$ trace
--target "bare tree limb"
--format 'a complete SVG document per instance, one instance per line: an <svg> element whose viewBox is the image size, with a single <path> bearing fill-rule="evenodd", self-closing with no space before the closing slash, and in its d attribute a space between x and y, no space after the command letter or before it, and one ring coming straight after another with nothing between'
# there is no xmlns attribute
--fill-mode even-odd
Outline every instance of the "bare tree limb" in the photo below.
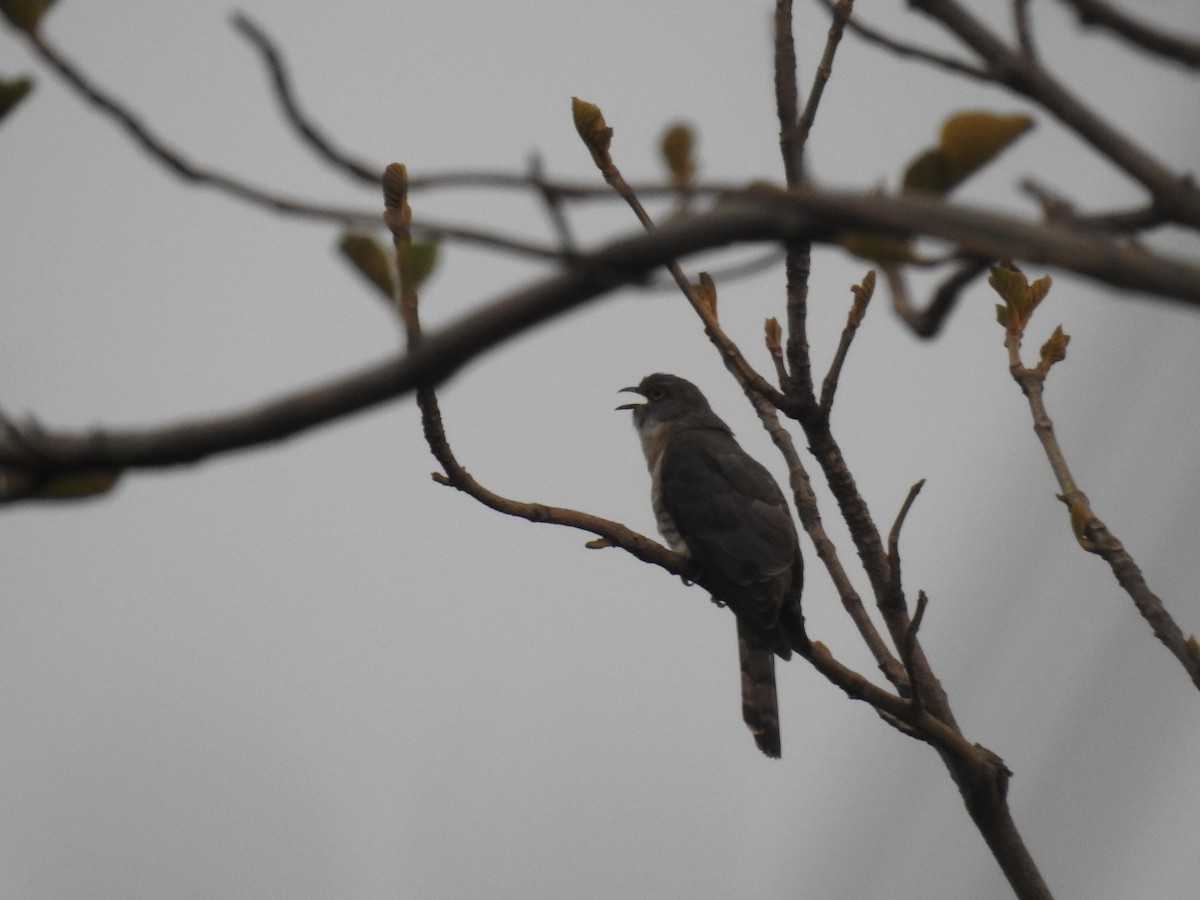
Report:
<svg viewBox="0 0 1200 900"><path fill-rule="evenodd" d="M364 183L378 184L381 170L379 166L359 161L336 147L324 133L300 108L282 55L269 35L242 12L235 12L232 17L233 27L249 40L258 51L270 74L273 87L287 120L307 145L317 152L320 157L337 169Z"/></svg>
<svg viewBox="0 0 1200 900"><path fill-rule="evenodd" d="M853 0L837 0L832 9L831 22L822 56L815 71L813 81L803 109L795 120L796 135L794 152L798 154L802 162L808 139L811 132L825 87L832 75L835 54L853 10Z"/></svg>
<svg viewBox="0 0 1200 900"><path fill-rule="evenodd" d="M874 270L869 270L859 284L851 288L853 298L837 349L822 385L819 403L820 409L825 417L829 416L836 391L839 377L851 344L859 326L864 318L868 305L873 295L876 277Z"/></svg>
<svg viewBox="0 0 1200 900"><path fill-rule="evenodd" d="M1021 359L1021 343L1029 316L1040 300L1040 295L1026 311L1014 308L1005 294L1000 292L1008 304L1005 340L1011 374L1028 401L1035 433L1042 446L1061 491L1059 497L1067 506L1072 528L1082 548L1102 557L1109 565L1121 586L1129 595L1154 634L1180 662L1195 685L1200 689L1200 648L1185 636L1159 597L1151 591L1134 559L1098 516L1072 474L1048 413L1044 397L1045 381L1053 365L1065 358L1068 338L1059 327L1042 349L1039 364L1028 368ZM1042 296L1050 285L1046 278Z"/></svg>
<svg viewBox="0 0 1200 900"><path fill-rule="evenodd" d="M625 285L640 283L667 260L739 242L818 240L833 242L841 231L875 230L906 236L923 233L957 242L970 256L1013 258L1063 268L1108 284L1156 294L1200 307L1200 266L1132 248L1110 238L1021 221L925 198L847 195L802 189L787 194L752 192L732 197L711 212L667 223L653 232L619 240L579 258L564 272L508 294L428 336L412 353L238 412L143 430L43 433L37 453L6 436L0 436L0 463L37 469L155 467L191 463L210 455L276 441L449 378L470 360L523 331ZM784 396L779 407L790 415L797 410L794 400Z"/></svg>
<svg viewBox="0 0 1200 900"><path fill-rule="evenodd" d="M1029 59L1036 59L1038 55L1036 49L1032 25L1029 13L1029 0L1012 0L1013 10L1014 27L1021 50Z"/></svg>
<svg viewBox="0 0 1200 900"><path fill-rule="evenodd" d="M1188 38L1151 27L1130 16L1104 0L1060 0L1065 4L1075 9L1083 26L1097 26L1105 28L1134 45L1165 59L1172 60L1192 68L1200 68L1200 38Z"/></svg>
<svg viewBox="0 0 1200 900"><path fill-rule="evenodd" d="M990 80L991 76L987 69L972 64L967 61L899 40L873 27L857 18L851 18L847 24L849 30L865 40L889 51L898 57L918 60L935 66L956 74L963 75L978 80ZM835 0L817 0L832 13L835 7Z"/></svg>

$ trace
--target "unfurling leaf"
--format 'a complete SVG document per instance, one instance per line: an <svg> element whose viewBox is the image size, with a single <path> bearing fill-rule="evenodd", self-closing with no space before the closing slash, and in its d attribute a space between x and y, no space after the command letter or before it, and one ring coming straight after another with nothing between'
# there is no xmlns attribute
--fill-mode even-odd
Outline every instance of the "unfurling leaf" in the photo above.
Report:
<svg viewBox="0 0 1200 900"><path fill-rule="evenodd" d="M951 116L944 124L941 132L939 149L957 170L961 172L960 180L977 170L996 156L1020 136L1033 127L1033 118L1022 113L1001 115L984 111L966 111Z"/></svg>
<svg viewBox="0 0 1200 900"><path fill-rule="evenodd" d="M995 157L1022 134L1033 126L1032 118L1024 114L1000 115L984 111L964 111L951 116L943 123L938 146L924 151L912 160L906 170L902 184L903 190L923 192L941 196L947 193Z"/></svg>
<svg viewBox="0 0 1200 900"><path fill-rule="evenodd" d="M992 267L988 282L1005 303L1003 316L998 306L997 319L1008 330L1023 332L1033 312L1048 293L1051 285L1050 276L1045 276L1030 284L1024 273L1010 264Z"/></svg>
<svg viewBox="0 0 1200 900"><path fill-rule="evenodd" d="M997 266L992 268L988 281L989 285L998 293L1008 306L1023 304L1028 290L1028 284L1025 274L1018 269L1008 266Z"/></svg>
<svg viewBox="0 0 1200 900"><path fill-rule="evenodd" d="M1043 344L1040 350L1040 368L1044 371L1049 369L1052 365L1065 359L1067 346L1071 337L1063 332L1061 325L1058 325L1048 340Z"/></svg>
<svg viewBox="0 0 1200 900"><path fill-rule="evenodd" d="M603 170L611 169L612 163L609 153L613 129L607 126L599 106L573 96L572 101L572 113L575 126L580 137L588 148L597 166Z"/></svg>
<svg viewBox="0 0 1200 900"><path fill-rule="evenodd" d="M914 191L938 195L944 194L956 183L950 162L939 150L930 148L924 151L910 162L905 172L902 183L902 191Z"/></svg>
<svg viewBox="0 0 1200 900"><path fill-rule="evenodd" d="M675 184L686 187L692 182L695 172L695 162L693 156L694 134L690 126L680 123L672 126L664 133L660 145L661 153Z"/></svg>
<svg viewBox="0 0 1200 900"><path fill-rule="evenodd" d="M0 79L0 120L4 119L12 109L16 107L32 89L33 83L31 79L24 77L20 77L12 80Z"/></svg>
<svg viewBox="0 0 1200 900"><path fill-rule="evenodd" d="M36 28L45 12L51 7L56 0L0 0L0 13L14 26L25 31L31 31Z"/></svg>
<svg viewBox="0 0 1200 900"><path fill-rule="evenodd" d="M376 287L389 303L393 301L395 294L394 266L390 254L372 235L364 232L351 230L344 233L339 242L338 249L357 271Z"/></svg>
<svg viewBox="0 0 1200 900"><path fill-rule="evenodd" d="M1035 281L1028 287L1027 296L1027 300L1030 305L1030 313L1036 308L1048 293L1051 285L1051 280L1049 276L1044 276Z"/></svg>
<svg viewBox="0 0 1200 900"><path fill-rule="evenodd" d="M403 249L398 262L403 290L407 293L416 293L436 266L438 254L438 245L434 240L414 240Z"/></svg>

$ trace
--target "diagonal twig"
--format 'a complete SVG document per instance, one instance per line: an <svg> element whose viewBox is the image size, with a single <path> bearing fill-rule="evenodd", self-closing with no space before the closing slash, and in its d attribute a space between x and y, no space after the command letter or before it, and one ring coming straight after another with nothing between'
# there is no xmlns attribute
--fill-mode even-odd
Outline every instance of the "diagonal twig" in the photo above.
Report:
<svg viewBox="0 0 1200 900"><path fill-rule="evenodd" d="M241 12L235 12L232 17L233 27L250 41L258 51L270 74L273 87L287 120L306 143L324 159L338 169L359 181L371 184L379 183L380 167L356 159L338 148L334 144L315 123L311 121L299 106L285 62L275 43L265 31Z"/></svg>
<svg viewBox="0 0 1200 900"><path fill-rule="evenodd" d="M829 416L841 371L855 334L864 317L873 293L875 284L875 271L870 269L860 284L852 288L853 298L837 349L823 383L819 403L820 408L825 418Z"/></svg>
<svg viewBox="0 0 1200 900"><path fill-rule="evenodd" d="M1200 68L1200 38L1184 37L1168 31L1150 26L1130 16L1104 0L1060 0L1075 9L1083 26L1096 26L1103 27L1131 43L1163 58L1181 63L1191 68Z"/></svg>
<svg viewBox="0 0 1200 900"><path fill-rule="evenodd" d="M1046 379L1053 365L1065 358L1068 338L1059 328L1043 348L1039 364L1028 368L1021 359L1021 345L1028 316L1015 315L1010 309L1005 335L1005 342L1011 375L1027 399L1036 436L1041 444L1061 492L1059 498L1067 507L1073 531L1082 548L1101 557L1107 562L1118 582L1130 597L1158 640L1179 660L1193 683L1200 689L1200 646L1194 637L1186 637L1159 597L1150 589L1140 569L1133 558L1094 510L1070 469L1045 403L1044 392Z"/></svg>

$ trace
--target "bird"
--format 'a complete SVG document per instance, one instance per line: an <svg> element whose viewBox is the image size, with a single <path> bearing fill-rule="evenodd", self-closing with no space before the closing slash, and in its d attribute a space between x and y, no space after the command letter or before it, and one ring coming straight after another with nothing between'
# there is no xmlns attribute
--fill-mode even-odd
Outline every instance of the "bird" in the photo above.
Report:
<svg viewBox="0 0 1200 900"><path fill-rule="evenodd" d="M703 393L692 383L676 375L657 373L645 377L637 386L620 389L640 395L646 402L623 404L617 410L630 410L651 477L651 501L659 532L672 549L688 556L698 580L711 591L713 601L730 609L736 616L744 719L759 749L768 757L780 758L781 748L774 656L789 660L793 651L805 652L810 648L800 604L803 583L803 564L796 528L783 492L768 470L744 451L728 425L714 413Z"/></svg>

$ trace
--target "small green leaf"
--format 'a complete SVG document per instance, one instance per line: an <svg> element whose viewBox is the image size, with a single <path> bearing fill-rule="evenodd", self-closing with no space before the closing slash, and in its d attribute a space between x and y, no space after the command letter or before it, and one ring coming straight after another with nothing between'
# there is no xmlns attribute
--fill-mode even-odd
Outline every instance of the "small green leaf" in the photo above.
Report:
<svg viewBox="0 0 1200 900"><path fill-rule="evenodd" d="M998 311L998 321L1008 329L1023 332L1034 310L1047 295L1051 285L1050 276L1045 276L1030 284L1023 272L1010 263L1004 265L993 267L987 281L1004 302L1006 311L1002 318Z"/></svg>
<svg viewBox="0 0 1200 900"><path fill-rule="evenodd" d="M394 266L390 253L371 235L364 232L351 230L344 233L339 241L338 248L343 257L380 292L389 303L393 302L395 293Z"/></svg>
<svg viewBox="0 0 1200 900"><path fill-rule="evenodd" d="M940 196L944 194L956 183L951 165L942 153L935 149L928 149L911 161L905 172L902 183L902 190L923 192Z"/></svg>
<svg viewBox="0 0 1200 900"><path fill-rule="evenodd" d="M975 110L956 113L945 120L941 130L938 146L924 150L909 163L902 181L902 190L917 191L943 196L994 158L1034 124L1032 118L1024 114L1001 115L985 111Z"/></svg>
<svg viewBox="0 0 1200 900"><path fill-rule="evenodd" d="M677 123L666 130L660 144L661 153L674 182L678 185L687 185L692 182L696 169L693 154L695 140L693 131L688 125Z"/></svg>
<svg viewBox="0 0 1200 900"><path fill-rule="evenodd" d="M1028 284L1025 274L1018 269L1005 266L997 266L992 268L988 283L1010 307L1024 305Z"/></svg>
<svg viewBox="0 0 1200 900"><path fill-rule="evenodd" d="M33 81L25 77L20 77L12 80L0 79L0 120L4 119L24 98L33 89Z"/></svg>
<svg viewBox="0 0 1200 900"><path fill-rule="evenodd" d="M1003 115L980 110L958 112L946 120L941 131L939 149L956 171L960 173L959 180L964 179L990 161L1035 124L1030 116L1020 113Z"/></svg>
<svg viewBox="0 0 1200 900"><path fill-rule="evenodd" d="M1060 362L1066 358L1066 352L1070 337L1063 332L1061 325L1058 325L1048 340L1043 344L1040 350L1041 367L1044 371L1049 369L1054 364Z"/></svg>
<svg viewBox="0 0 1200 900"><path fill-rule="evenodd" d="M399 259L399 266L401 281L405 293L416 293L434 269L438 258L438 245L435 241L420 239L412 241L403 251Z"/></svg>

